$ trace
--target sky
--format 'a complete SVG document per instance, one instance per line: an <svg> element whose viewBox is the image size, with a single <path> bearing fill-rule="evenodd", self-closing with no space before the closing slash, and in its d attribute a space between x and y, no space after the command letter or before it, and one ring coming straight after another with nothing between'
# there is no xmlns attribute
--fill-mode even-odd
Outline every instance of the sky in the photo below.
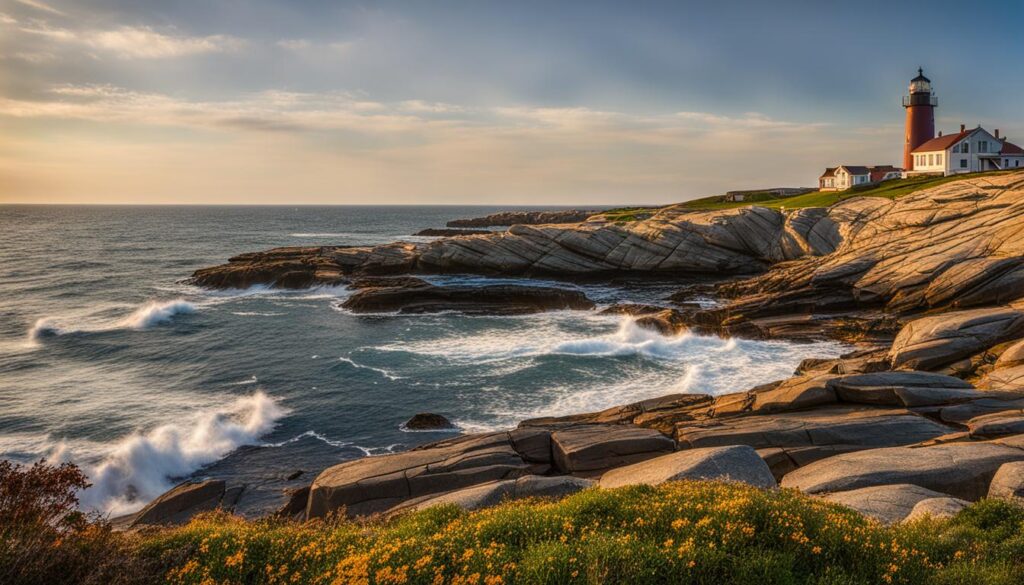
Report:
<svg viewBox="0 0 1024 585"><path fill-rule="evenodd" d="M1024 142L1024 1L992 0L982 7L963 2L674 1L659 2L431 0L356 2L340 0L0 0L0 203L251 204L451 204L594 205L667 203L739 189L814 185L824 166L901 163L904 112L899 103L919 65L931 79L938 97L937 129L982 125Z"/></svg>

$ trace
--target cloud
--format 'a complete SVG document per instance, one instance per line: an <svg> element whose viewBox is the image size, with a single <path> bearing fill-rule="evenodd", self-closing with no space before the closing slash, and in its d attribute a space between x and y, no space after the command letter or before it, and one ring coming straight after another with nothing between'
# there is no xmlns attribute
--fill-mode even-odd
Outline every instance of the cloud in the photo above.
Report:
<svg viewBox="0 0 1024 585"><path fill-rule="evenodd" d="M0 13L0 24L17 24L18 21L13 17L5 13Z"/></svg>
<svg viewBox="0 0 1024 585"><path fill-rule="evenodd" d="M43 36L62 43L82 46L96 50L109 52L123 59L165 59L207 53L227 52L240 49L244 44L242 40L228 35L194 36L183 36L163 33L146 26L126 26L109 30L89 30L77 31L61 28L53 28L44 25L33 27L22 27L23 32Z"/></svg>
<svg viewBox="0 0 1024 585"><path fill-rule="evenodd" d="M57 15L66 16L66 13L44 3L37 0L14 0L17 2L25 6L41 11Z"/></svg>
<svg viewBox="0 0 1024 585"><path fill-rule="evenodd" d="M279 48L296 53L304 53L314 51L321 53L325 52L336 53L343 53L349 51L354 43L350 41L342 41L320 42L300 38L298 39L281 39L274 44Z"/></svg>
<svg viewBox="0 0 1024 585"><path fill-rule="evenodd" d="M281 193L301 193L303 202L359 202L367 199L389 203L512 201L530 203L667 202L747 187L812 184L822 168L835 160L874 158L888 143L898 144L899 132L859 135L855 129L779 119L753 113L729 116L711 112L636 113L578 107L544 107L532 106L476 107L422 100L374 101L362 93L330 92L261 91L223 100L196 100L168 94L135 91L111 85L60 85L38 100L0 98L0 127L48 128L52 120L79 120L99 123L96 132L81 124L79 141L60 150L63 183L56 187L17 160L10 161L8 174L36 188L40 198L63 192L69 201L90 194L110 202L114 192L130 201L139 188L166 203L183 193L231 192L218 201L275 202ZM139 133L110 133L111 124L128 128L170 128L152 136L173 137L170 145L130 139ZM36 131L25 135L29 148L44 149L49 142ZM125 176L125 157L141 160L130 178ZM173 144L174 156L147 162L154 151L166 152ZM184 166L205 170L182 177L174 169ZM98 143L96 148L82 146L90 140ZM145 185L161 185L157 193ZM480 200L484 188L489 198Z"/></svg>
<svg viewBox="0 0 1024 585"><path fill-rule="evenodd" d="M284 39L277 41L276 45L281 48L292 51L299 51L307 49L312 46L311 42L305 39Z"/></svg>

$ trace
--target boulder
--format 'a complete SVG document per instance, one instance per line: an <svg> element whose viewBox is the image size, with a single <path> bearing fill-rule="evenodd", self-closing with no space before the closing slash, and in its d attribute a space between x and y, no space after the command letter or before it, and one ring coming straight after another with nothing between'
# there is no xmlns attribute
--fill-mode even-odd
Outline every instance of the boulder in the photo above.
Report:
<svg viewBox="0 0 1024 585"><path fill-rule="evenodd" d="M300 520L304 520L310 491L310 485L291 490L286 490L285 495L286 499L284 504L273 513L275 517L286 519Z"/></svg>
<svg viewBox="0 0 1024 585"><path fill-rule="evenodd" d="M362 516L385 511L409 499L451 491L491 481L509 479L548 469L547 464L530 462L517 449L517 439L539 456L545 455L538 448L545 440L543 430L525 434L514 431L464 436L432 444L401 453L360 459L333 466L320 473L312 484L307 507L307 518L318 518L343 508L349 517Z"/></svg>
<svg viewBox="0 0 1024 585"><path fill-rule="evenodd" d="M923 518L928 517L935 519L943 519L952 517L956 515L971 503L961 499L949 497L936 497L919 501L913 508L903 521L906 522L913 522Z"/></svg>
<svg viewBox="0 0 1024 585"><path fill-rule="evenodd" d="M909 368L926 370L939 368L985 350L1001 342L1018 337L1024 332L1024 312L1008 307L996 307L946 313L925 317L909 322L900 332L893 344L890 354L893 367Z"/></svg>
<svg viewBox="0 0 1024 585"><path fill-rule="evenodd" d="M420 510L439 505L453 504L468 511L494 506L506 501L527 498L561 498L595 485L596 481L570 476L561 476L549 477L529 475L512 480L497 481L458 490L409 502L392 509L389 513Z"/></svg>
<svg viewBox="0 0 1024 585"><path fill-rule="evenodd" d="M1020 502L1024 502L1024 462L1019 461L1004 464L998 469L989 486L988 497L993 498L1011 499Z"/></svg>
<svg viewBox="0 0 1024 585"><path fill-rule="evenodd" d="M413 416L401 426L409 430L447 430L456 428L451 421L442 415L433 413L418 413Z"/></svg>
<svg viewBox="0 0 1024 585"><path fill-rule="evenodd" d="M822 497L826 500L846 506L886 524L898 523L908 517L918 503L937 498L946 498L945 494L939 493L913 484L892 484L867 487L828 494Z"/></svg>
<svg viewBox="0 0 1024 585"><path fill-rule="evenodd" d="M956 442L924 447L894 447L866 450L842 454L812 463L789 473L783 479L780 485L810 493L847 491L871 486L909 483L971 501L977 500L987 494L989 482L1000 466L1008 462L1024 460L1024 450L1006 445L986 442Z"/></svg>
<svg viewBox="0 0 1024 585"><path fill-rule="evenodd" d="M566 309L583 310L591 309L595 306L581 291L539 286L504 285L469 286L457 285L437 286L429 285L405 286L361 289L340 304L342 308L357 313L395 312L408 314L456 311L469 314L514 315Z"/></svg>
<svg viewBox="0 0 1024 585"><path fill-rule="evenodd" d="M232 488L227 501L224 501L227 490L225 482L221 480L206 480L204 481L186 481L174 487L152 501L137 513L116 519L112 521L117 527L130 528L148 525L179 525L187 523L192 517L201 512L210 511L222 507L231 510L242 491L241 487Z"/></svg>
<svg viewBox="0 0 1024 585"><path fill-rule="evenodd" d="M661 334L667 336L673 336L681 333L687 331L687 321L683 314L674 309L664 309L659 312L641 315L635 319L634 323L639 327L656 331Z"/></svg>
<svg viewBox="0 0 1024 585"><path fill-rule="evenodd" d="M753 411L759 413L768 413L804 409L835 403L837 399L835 392L828 384L833 375L818 375L816 376L800 376L787 379L773 389L762 392L755 392L752 407Z"/></svg>
<svg viewBox="0 0 1024 585"><path fill-rule="evenodd" d="M553 432L551 438L555 465L564 473L591 473L652 458L675 450L675 442L656 430L642 428L631 425L594 425L573 426Z"/></svg>
<svg viewBox="0 0 1024 585"><path fill-rule="evenodd" d="M602 475L599 486L603 488L614 488L628 485L641 484L655 485L669 481L690 480L715 480L740 482L763 488L776 487L776 482L767 464L752 448L745 446L728 446L685 450L610 470Z"/></svg>

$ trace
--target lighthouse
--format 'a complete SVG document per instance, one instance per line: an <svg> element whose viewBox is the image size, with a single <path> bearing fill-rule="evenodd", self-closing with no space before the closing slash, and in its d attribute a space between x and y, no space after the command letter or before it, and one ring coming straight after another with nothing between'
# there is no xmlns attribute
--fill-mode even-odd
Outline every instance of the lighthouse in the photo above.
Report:
<svg viewBox="0 0 1024 585"><path fill-rule="evenodd" d="M923 75L923 69L919 68L917 77L912 79L909 86L909 94L903 97L903 106L906 110L905 142L903 168L908 171L913 169L913 160L912 151L922 144L935 137L935 131L934 110L937 105L937 100L932 94L931 81Z"/></svg>

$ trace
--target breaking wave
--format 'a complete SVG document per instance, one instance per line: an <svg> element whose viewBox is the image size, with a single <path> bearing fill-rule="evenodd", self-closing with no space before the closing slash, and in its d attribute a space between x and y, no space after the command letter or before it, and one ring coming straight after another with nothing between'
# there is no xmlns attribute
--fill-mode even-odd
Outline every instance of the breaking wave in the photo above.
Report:
<svg viewBox="0 0 1024 585"><path fill-rule="evenodd" d="M176 299L171 301L163 302L152 301L142 306L122 321L121 326L133 329L145 329L155 325L169 322L175 315L193 313L196 309L195 305L181 299Z"/></svg>
<svg viewBox="0 0 1024 585"><path fill-rule="evenodd" d="M156 325L167 323L177 315L194 313L197 309L195 304L180 299L168 301L151 301L139 307L126 317L111 323L98 323L80 327L71 327L58 323L56 319L51 317L39 318L28 331L27 335L29 343L36 345L45 339L80 332L99 332L123 329L144 330Z"/></svg>
<svg viewBox="0 0 1024 585"><path fill-rule="evenodd" d="M259 438L273 429L286 412L274 400L261 390L251 395L238 398L222 408L199 412L190 422L168 423L144 433L138 433L125 437L112 447L98 464L84 467L93 485L79 495L83 507L114 515L134 512L173 486L174 480L185 477L206 465L215 462L240 446L256 444ZM55 461L74 460L74 453L60 445L50 459Z"/></svg>
<svg viewBox="0 0 1024 585"><path fill-rule="evenodd" d="M37 344L45 338L53 337L67 333L64 329L60 327L50 318L39 318L29 330L27 335L29 343L33 344Z"/></svg>

